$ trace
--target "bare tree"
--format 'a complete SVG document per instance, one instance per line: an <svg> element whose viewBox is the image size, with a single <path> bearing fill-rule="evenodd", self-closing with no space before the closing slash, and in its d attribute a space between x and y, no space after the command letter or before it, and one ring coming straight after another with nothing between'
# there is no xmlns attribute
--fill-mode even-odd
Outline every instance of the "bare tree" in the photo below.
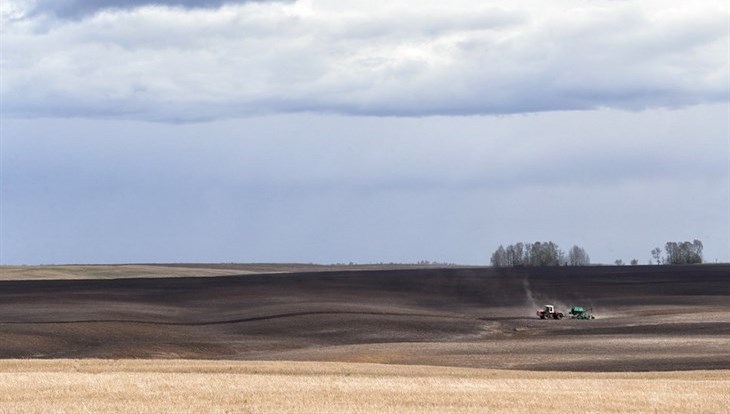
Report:
<svg viewBox="0 0 730 414"><path fill-rule="evenodd" d="M531 266L558 266L564 263L564 254L553 241L547 242L536 242L531 245L528 244L529 258L528 264Z"/></svg>
<svg viewBox="0 0 730 414"><path fill-rule="evenodd" d="M497 267L506 267L510 264L508 264L506 251L501 244L496 251L492 254L491 261L492 266Z"/></svg>
<svg viewBox="0 0 730 414"><path fill-rule="evenodd" d="M519 266L559 266L567 263L565 255L559 248L556 243L550 241L548 242L522 243L518 243L514 245L508 245L506 248L501 245L492 255L491 260L492 265L496 267ZM588 257L584 250L586 264L588 262Z"/></svg>
<svg viewBox="0 0 730 414"><path fill-rule="evenodd" d="M572 266L584 266L590 264L590 259L588 255L584 249L576 245L575 245L569 250L568 257L568 264Z"/></svg>
<svg viewBox="0 0 730 414"><path fill-rule="evenodd" d="M620 259L616 259L618 260L615 260L614 264L618 266L623 266L624 264L624 262Z"/></svg>
<svg viewBox="0 0 730 414"><path fill-rule="evenodd" d="M512 266L521 266L525 265L525 252L523 243L517 243L514 245L510 245L506 248L508 264Z"/></svg>
<svg viewBox="0 0 730 414"><path fill-rule="evenodd" d="M651 250L651 254L657 265L661 264L661 249L658 247L655 248Z"/></svg>
<svg viewBox="0 0 730 414"><path fill-rule="evenodd" d="M703 246L702 242L696 239L692 242L687 241L681 242L667 242L665 246L666 257L665 261L669 264L696 264L703 263L703 253L702 255Z"/></svg>
<svg viewBox="0 0 730 414"><path fill-rule="evenodd" d="M633 267L634 266L638 265L638 260L634 258L634 260L633 258L630 262L630 263Z"/></svg>
<svg viewBox="0 0 730 414"><path fill-rule="evenodd" d="M680 264L681 262L678 243L674 242L668 242L665 244L666 260L665 258L667 264Z"/></svg>

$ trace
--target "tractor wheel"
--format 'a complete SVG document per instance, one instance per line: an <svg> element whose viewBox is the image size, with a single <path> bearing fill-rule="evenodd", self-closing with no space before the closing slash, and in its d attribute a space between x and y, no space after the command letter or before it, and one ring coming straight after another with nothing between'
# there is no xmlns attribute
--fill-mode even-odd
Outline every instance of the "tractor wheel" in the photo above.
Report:
<svg viewBox="0 0 730 414"><path fill-rule="evenodd" d="M543 314L541 314L539 315L540 319L545 319L545 315Z"/></svg>
<svg viewBox="0 0 730 414"><path fill-rule="evenodd" d="M559 313L559 314L556 315L556 318L559 320L563 318L563 315Z"/></svg>

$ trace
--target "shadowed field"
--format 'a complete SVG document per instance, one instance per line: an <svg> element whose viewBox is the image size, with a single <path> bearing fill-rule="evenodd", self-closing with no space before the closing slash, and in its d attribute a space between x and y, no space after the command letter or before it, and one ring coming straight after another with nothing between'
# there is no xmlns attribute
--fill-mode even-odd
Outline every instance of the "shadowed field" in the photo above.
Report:
<svg viewBox="0 0 730 414"><path fill-rule="evenodd" d="M478 268L342 271L231 276L212 276L217 267L187 266L181 274L189 276L199 270L201 277L135 278L100 280L29 280L0 282L0 358L168 358L359 362L529 370L602 371L657 371L730 369L730 266L721 265L697 266L643 266L493 270ZM537 320L534 309L550 302L562 310L572 304L593 307L598 320ZM176 267L164 269L173 276ZM10 278L3 267L3 279Z"/></svg>
<svg viewBox="0 0 730 414"><path fill-rule="evenodd" d="M221 413L232 412L268 413L342 413L347 412L370 413L483 413L544 412L567 413L603 412L661 413L674 412L723 412L730 403L728 371L694 371L651 373L577 373L504 371L484 369L343 363L158 360L74 360L32 361L0 360L0 412L46 413L53 412Z"/></svg>

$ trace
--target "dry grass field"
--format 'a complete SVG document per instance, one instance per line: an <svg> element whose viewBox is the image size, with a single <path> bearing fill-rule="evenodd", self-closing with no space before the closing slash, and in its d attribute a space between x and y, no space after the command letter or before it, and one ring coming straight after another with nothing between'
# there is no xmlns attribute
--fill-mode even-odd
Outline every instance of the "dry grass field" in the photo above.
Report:
<svg viewBox="0 0 730 414"><path fill-rule="evenodd" d="M730 405L730 370L647 373L586 373L511 371L467 368L342 363L235 361L138 360L5 360L0 362L0 413L321 413L459 413L478 412L501 413L620 413L723 413Z"/></svg>
<svg viewBox="0 0 730 414"><path fill-rule="evenodd" d="M50 266L0 266L0 280L63 280L96 279L144 278L189 277L224 276L228 275L252 273L253 272L242 269L212 268L201 268L181 266L177 267L153 265L68 265Z"/></svg>

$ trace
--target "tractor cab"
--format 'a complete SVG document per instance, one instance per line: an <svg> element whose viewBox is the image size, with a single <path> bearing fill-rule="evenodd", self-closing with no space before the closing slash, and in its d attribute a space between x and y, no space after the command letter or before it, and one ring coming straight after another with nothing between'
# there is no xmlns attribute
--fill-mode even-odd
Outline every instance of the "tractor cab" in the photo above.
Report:
<svg viewBox="0 0 730 414"><path fill-rule="evenodd" d="M543 309L537 310L537 316L541 319L562 319L564 315L560 312L556 312L553 305L545 305Z"/></svg>

